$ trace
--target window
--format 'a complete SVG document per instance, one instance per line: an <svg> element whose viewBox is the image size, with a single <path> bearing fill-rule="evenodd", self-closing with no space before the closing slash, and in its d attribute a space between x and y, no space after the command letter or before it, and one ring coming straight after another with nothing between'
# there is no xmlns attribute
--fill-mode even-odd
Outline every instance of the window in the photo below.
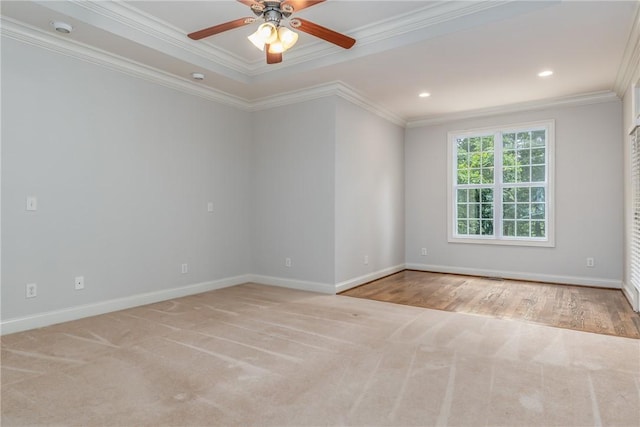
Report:
<svg viewBox="0 0 640 427"><path fill-rule="evenodd" d="M554 246L553 221L553 177L554 121L449 133L449 242L460 242L544 246Z"/></svg>
<svg viewBox="0 0 640 427"><path fill-rule="evenodd" d="M630 279L632 284L640 291L640 127L636 126L631 134L632 138L631 143L631 176L632 180L631 195L632 200L631 205L632 212L631 221L630 264Z"/></svg>

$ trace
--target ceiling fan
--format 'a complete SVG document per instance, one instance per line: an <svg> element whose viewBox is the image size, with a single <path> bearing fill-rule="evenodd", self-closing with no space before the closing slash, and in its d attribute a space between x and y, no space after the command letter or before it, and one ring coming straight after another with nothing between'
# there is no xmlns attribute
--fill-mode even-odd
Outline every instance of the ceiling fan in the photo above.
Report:
<svg viewBox="0 0 640 427"><path fill-rule="evenodd" d="M188 34L188 37L194 40L199 40L219 33L251 24L260 18L264 21L253 34L247 38L259 49L266 51L266 61L269 65L282 62L282 53L294 45L298 38L298 34L281 24L284 19L289 19L289 26L293 28L317 37L346 49L351 48L357 40L301 18L289 18L293 13L317 4L322 3L327 0L236 0L250 7L252 11L258 18L252 17L241 18L207 28Z"/></svg>

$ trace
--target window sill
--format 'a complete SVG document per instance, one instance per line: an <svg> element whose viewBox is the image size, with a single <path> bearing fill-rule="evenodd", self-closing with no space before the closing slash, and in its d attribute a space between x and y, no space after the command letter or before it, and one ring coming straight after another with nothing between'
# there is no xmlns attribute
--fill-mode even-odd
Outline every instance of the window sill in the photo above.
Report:
<svg viewBox="0 0 640 427"><path fill-rule="evenodd" d="M448 240L449 243L477 244L484 245L492 245L515 246L540 247L555 247L555 242L552 240L529 240L507 239L485 238L465 238L449 237Z"/></svg>

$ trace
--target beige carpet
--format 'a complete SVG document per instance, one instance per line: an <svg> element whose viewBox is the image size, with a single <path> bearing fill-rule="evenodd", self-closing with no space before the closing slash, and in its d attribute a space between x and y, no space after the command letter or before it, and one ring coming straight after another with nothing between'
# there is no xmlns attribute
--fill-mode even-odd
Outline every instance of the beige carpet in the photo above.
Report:
<svg viewBox="0 0 640 427"><path fill-rule="evenodd" d="M449 425L640 426L640 341L483 317L418 308L340 296L328 296L252 284L248 284L31 331L2 337L2 426L27 425L137 426L284 425Z"/></svg>

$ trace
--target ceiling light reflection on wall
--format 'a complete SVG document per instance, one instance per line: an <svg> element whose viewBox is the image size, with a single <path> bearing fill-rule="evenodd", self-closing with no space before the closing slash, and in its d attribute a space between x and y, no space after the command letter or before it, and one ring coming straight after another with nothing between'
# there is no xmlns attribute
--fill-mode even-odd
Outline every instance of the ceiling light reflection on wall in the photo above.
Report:
<svg viewBox="0 0 640 427"><path fill-rule="evenodd" d="M426 98L431 96L431 94L427 92L423 92L418 95L418 96L422 98Z"/></svg>
<svg viewBox="0 0 640 427"><path fill-rule="evenodd" d="M552 75L553 75L553 71L549 70L545 70L538 73L539 78L540 77L548 77Z"/></svg>
<svg viewBox="0 0 640 427"><path fill-rule="evenodd" d="M269 45L269 53L281 53L292 47L298 41L298 34L291 30L285 27L281 27L277 28L273 23L267 22L268 23L261 24L256 31L247 38L252 42L252 44L262 51L264 50L265 45Z"/></svg>

